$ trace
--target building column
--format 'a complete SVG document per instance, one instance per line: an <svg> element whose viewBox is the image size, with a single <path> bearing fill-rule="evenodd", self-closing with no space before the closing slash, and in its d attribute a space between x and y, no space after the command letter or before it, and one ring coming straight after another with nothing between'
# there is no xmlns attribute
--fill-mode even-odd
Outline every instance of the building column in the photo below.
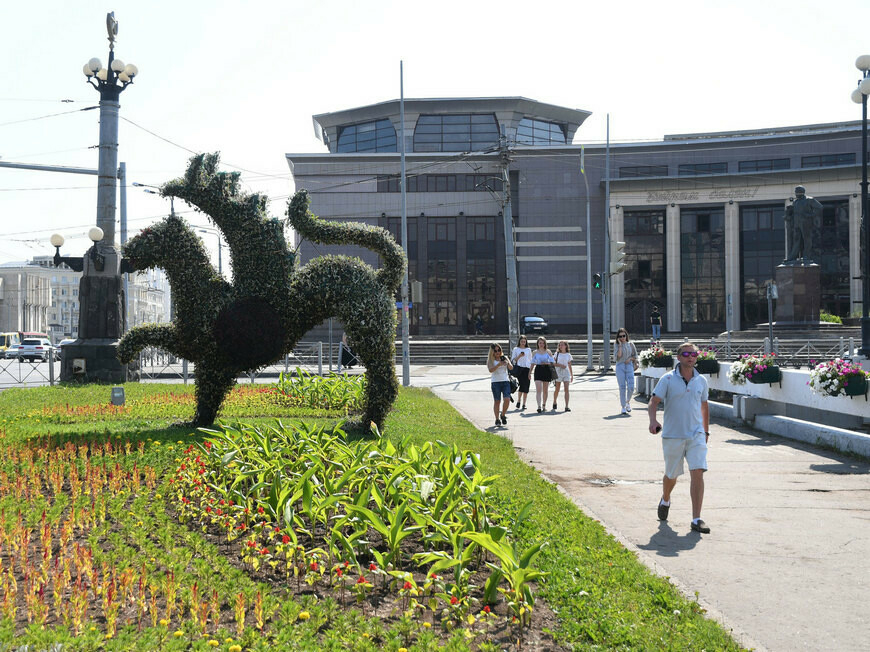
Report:
<svg viewBox="0 0 870 652"><path fill-rule="evenodd" d="M681 268L680 235L681 230L680 217L680 205L671 204L666 207L666 222L665 226L666 240L666 250L665 254L666 266L666 284L667 304L666 323L667 331L673 333L679 333L682 327L681 318Z"/></svg>
<svg viewBox="0 0 870 652"><path fill-rule="evenodd" d="M726 318L725 322L727 331L741 330L741 301L742 297L740 273L740 232L739 203L730 201L724 205L725 266Z"/></svg>
<svg viewBox="0 0 870 652"><path fill-rule="evenodd" d="M610 305L611 317L611 331L625 326L624 272L609 277L611 297ZM610 220L609 229L611 242L624 241L624 221L623 208L613 203L610 207ZM608 275L610 270L605 270Z"/></svg>
<svg viewBox="0 0 870 652"><path fill-rule="evenodd" d="M850 315L856 311L862 314L863 309L861 305L863 299L862 295L863 287L861 278L861 198L860 194L853 194L849 199L849 254L850 298Z"/></svg>

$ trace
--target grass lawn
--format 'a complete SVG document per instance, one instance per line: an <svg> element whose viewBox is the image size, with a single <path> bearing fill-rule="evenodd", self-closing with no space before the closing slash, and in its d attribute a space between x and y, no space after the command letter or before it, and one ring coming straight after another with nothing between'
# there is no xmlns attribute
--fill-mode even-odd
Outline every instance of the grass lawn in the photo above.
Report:
<svg viewBox="0 0 870 652"><path fill-rule="evenodd" d="M546 541L533 566L547 575L534 587L537 600L528 631L512 626L503 604L486 616L479 601L460 602L446 619L436 620L434 610L404 614L407 592L396 603L383 568L368 573L369 558L356 572L368 575L372 589L354 582L339 594L329 568L282 580L277 564L280 539L264 528L257 536L269 540L271 567L244 553L245 537L228 540L202 519L179 522L185 508L177 501L179 470L206 450L189 447L206 439L209 434L171 425L193 416L193 387L179 385L127 384L125 407L110 407L108 386L11 389L0 393L0 648L29 644L43 650L56 642L74 650L357 650L502 649L519 644L527 649L739 650L723 627L705 617L702 609L648 569L515 454L507 440L475 428L429 390L403 388L383 432L397 446L413 443L421 451L430 440L479 453L482 476L495 475L487 495L492 514L506 524L518 523L510 534L520 551ZM261 430L299 420L330 428L346 416L338 410L291 405L262 385L236 387L222 415L228 425L244 423ZM440 590L446 612L451 609L449 588L422 585L424 577L408 578L433 600ZM213 473L248 468L229 457ZM349 431L351 443L366 433ZM518 518L528 500L527 519Z"/></svg>

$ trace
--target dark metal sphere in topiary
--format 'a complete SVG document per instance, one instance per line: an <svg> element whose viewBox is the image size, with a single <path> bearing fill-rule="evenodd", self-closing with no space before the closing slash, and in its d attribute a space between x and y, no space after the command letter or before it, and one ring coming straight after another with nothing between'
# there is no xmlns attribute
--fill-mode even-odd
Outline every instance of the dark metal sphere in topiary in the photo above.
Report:
<svg viewBox="0 0 870 652"><path fill-rule="evenodd" d="M304 237L321 244L354 244L372 249L382 256L383 267L377 271L354 257L325 255L296 270L279 220L266 217L266 197L238 192L239 173L217 172L218 154L194 156L184 177L164 185L162 194L181 198L205 212L222 232L233 261L233 283L221 278L211 265L200 239L181 218L173 215L144 230L125 245L124 254L135 269L163 268L170 282L176 315L170 324L148 324L132 328L119 342L118 355L122 362L129 362L146 346L156 346L195 363L197 406L192 425L200 426L212 424L225 397L238 375L278 361L311 328L332 316L340 319L368 373L365 418L381 426L399 390L394 368L395 296L407 263L401 248L385 229L352 223L326 223L308 212L308 194L301 190L288 203L287 221Z"/></svg>

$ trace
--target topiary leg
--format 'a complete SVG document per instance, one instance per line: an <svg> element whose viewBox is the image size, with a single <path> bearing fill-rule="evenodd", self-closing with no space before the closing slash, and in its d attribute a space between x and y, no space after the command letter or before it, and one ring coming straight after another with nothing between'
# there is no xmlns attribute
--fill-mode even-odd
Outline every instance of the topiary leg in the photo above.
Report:
<svg viewBox="0 0 870 652"><path fill-rule="evenodd" d="M224 399L236 383L235 374L229 373L218 365L213 364L208 361L199 361L196 366L195 372L197 407L191 425L197 427L209 426L214 424L219 409Z"/></svg>

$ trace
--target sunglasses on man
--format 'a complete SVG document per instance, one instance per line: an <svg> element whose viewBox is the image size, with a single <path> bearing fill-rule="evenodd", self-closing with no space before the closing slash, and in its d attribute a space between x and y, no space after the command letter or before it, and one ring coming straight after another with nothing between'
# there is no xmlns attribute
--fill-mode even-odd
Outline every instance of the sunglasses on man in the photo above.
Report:
<svg viewBox="0 0 870 652"><path fill-rule="evenodd" d="M695 358L700 354L696 351L684 351L680 353L681 356L686 358L691 357Z"/></svg>

